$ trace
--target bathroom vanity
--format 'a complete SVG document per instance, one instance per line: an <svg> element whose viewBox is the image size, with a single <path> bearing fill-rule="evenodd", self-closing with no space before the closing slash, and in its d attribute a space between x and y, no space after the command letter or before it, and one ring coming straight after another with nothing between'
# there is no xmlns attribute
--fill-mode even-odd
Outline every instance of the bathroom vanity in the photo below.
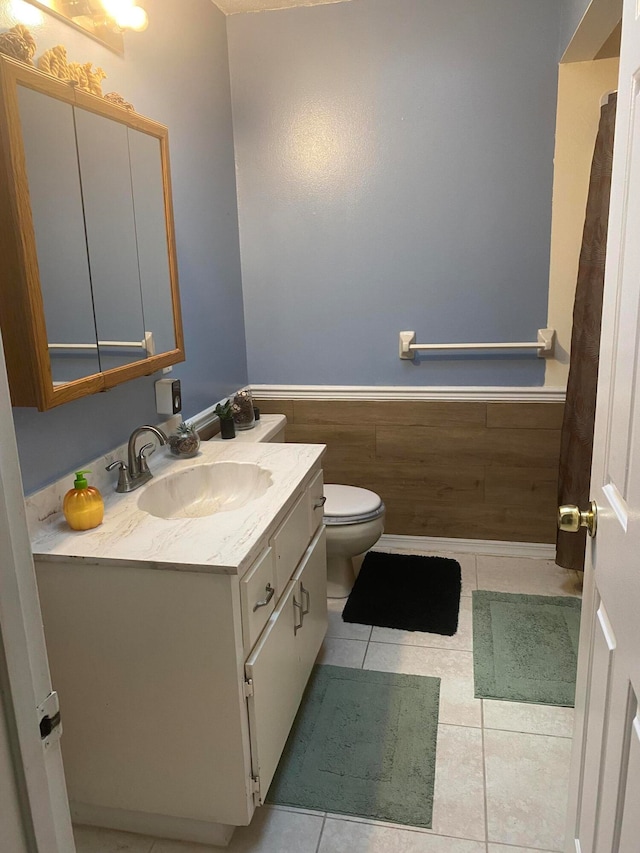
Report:
<svg viewBox="0 0 640 853"><path fill-rule="evenodd" d="M73 818L78 822L212 844L227 844L235 826L248 824L257 805L263 803L326 630L326 559L322 504L322 446L207 442L198 458L184 461L159 453L150 462L155 475L151 483L130 494L105 493L105 521L99 528L81 533L70 532L59 512L32 524L32 541L54 688L59 693L63 727L62 749ZM227 512L223 506L205 517L161 517L179 514L184 485L211 474L211 483L238 482L258 466L262 494Z"/></svg>

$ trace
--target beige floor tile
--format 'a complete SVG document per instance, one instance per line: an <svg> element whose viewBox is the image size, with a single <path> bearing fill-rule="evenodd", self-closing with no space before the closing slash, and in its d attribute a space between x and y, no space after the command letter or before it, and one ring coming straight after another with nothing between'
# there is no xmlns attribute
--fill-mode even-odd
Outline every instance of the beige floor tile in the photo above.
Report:
<svg viewBox="0 0 640 853"><path fill-rule="evenodd" d="M483 699L484 725L487 728L571 738L573 732L574 708Z"/></svg>
<svg viewBox="0 0 640 853"><path fill-rule="evenodd" d="M484 772L482 732L480 728L440 725L438 729L435 790L432 831L437 834L485 841Z"/></svg>
<svg viewBox="0 0 640 853"><path fill-rule="evenodd" d="M481 700L474 698L473 669L473 652L387 644L370 642L364 664L365 669L420 675L432 676L441 678L439 720L441 724L479 727L481 723Z"/></svg>
<svg viewBox="0 0 640 853"><path fill-rule="evenodd" d="M371 635L372 630L371 626L345 622L342 619L342 612L346 603L347 599L328 599L328 615L329 619L328 628L326 636L329 638L346 639L368 641Z"/></svg>
<svg viewBox="0 0 640 853"><path fill-rule="evenodd" d="M490 841L561 852L563 846L567 801L571 739L484 729L487 802L488 837Z"/></svg>
<svg viewBox="0 0 640 853"><path fill-rule="evenodd" d="M453 838L378 824L371 824L343 819L328 818L325 824L318 853L427 853L485 853L485 844L474 841Z"/></svg>
<svg viewBox="0 0 640 853"><path fill-rule="evenodd" d="M316 663L347 667L362 668L367 646L367 642L358 640L338 639L328 637L324 640L323 645L317 658Z"/></svg>
<svg viewBox="0 0 640 853"><path fill-rule="evenodd" d="M550 851L542 851L532 848L527 848L488 843L488 853L550 853Z"/></svg>
<svg viewBox="0 0 640 853"><path fill-rule="evenodd" d="M551 561L529 558L477 555L477 572L478 588L496 591L541 595L557 595L580 596L582 591L581 574L561 568Z"/></svg>
<svg viewBox="0 0 640 853"><path fill-rule="evenodd" d="M450 553L442 551L407 549L401 549L386 547L383 545L377 545L374 550L389 553L398 553L411 554L423 556L439 556L457 560L461 567L461 575L462 583L461 596L471 596L472 590L477 588L476 567L476 555L472 554L466 554Z"/></svg>
<svg viewBox="0 0 640 853"><path fill-rule="evenodd" d="M86 826L73 826L76 849L76 853L150 853L155 840L150 837Z"/></svg>
<svg viewBox="0 0 640 853"><path fill-rule="evenodd" d="M184 842L166 839L156 841L152 849L151 853L221 853L222 850L230 850L230 847L225 848L221 847L190 842Z"/></svg>
<svg viewBox="0 0 640 853"><path fill-rule="evenodd" d="M229 846L225 848L182 844L178 842L157 841L151 853L219 853L225 850L229 853L315 853L322 828L324 818L301 813L276 809L266 806L256 810L250 826L237 828Z"/></svg>
<svg viewBox="0 0 640 853"><path fill-rule="evenodd" d="M416 631L403 631L394 629L374 627L371 636L371 641L384 643L472 651L472 602L471 597L462 597L460 603L458 629L455 635L450 637L438 634Z"/></svg>

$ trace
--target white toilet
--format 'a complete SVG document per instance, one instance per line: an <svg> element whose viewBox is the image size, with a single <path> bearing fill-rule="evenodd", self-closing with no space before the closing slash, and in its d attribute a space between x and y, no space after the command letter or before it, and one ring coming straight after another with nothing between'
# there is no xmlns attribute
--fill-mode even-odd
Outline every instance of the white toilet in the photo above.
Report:
<svg viewBox="0 0 640 853"><path fill-rule="evenodd" d="M331 598L343 598L349 596L362 561L354 558L361 556L374 545L383 533L384 525L385 506L378 494L366 489L346 485L324 484L324 494L326 499L324 507L324 519L327 535L327 574L328 578L327 595Z"/></svg>
<svg viewBox="0 0 640 853"><path fill-rule="evenodd" d="M329 598L344 598L349 595L366 551L373 547L383 533L385 507L379 495L367 489L344 485L324 484L324 522L326 526L327 538L328 585L327 594ZM235 442L263 442L284 443L286 419L283 415L266 414L253 429L240 432L236 435ZM215 435L211 440L221 440L220 435Z"/></svg>

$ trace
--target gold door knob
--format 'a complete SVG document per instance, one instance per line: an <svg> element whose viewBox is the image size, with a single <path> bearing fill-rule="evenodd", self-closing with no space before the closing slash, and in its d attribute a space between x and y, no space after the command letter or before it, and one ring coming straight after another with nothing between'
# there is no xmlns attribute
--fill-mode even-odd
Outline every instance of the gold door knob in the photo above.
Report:
<svg viewBox="0 0 640 853"><path fill-rule="evenodd" d="M564 505L559 507L558 512L558 529L565 532L578 532L581 527L586 527L589 535L593 538L596 534L597 524L597 506L595 502L591 500L588 511L581 511L576 505Z"/></svg>

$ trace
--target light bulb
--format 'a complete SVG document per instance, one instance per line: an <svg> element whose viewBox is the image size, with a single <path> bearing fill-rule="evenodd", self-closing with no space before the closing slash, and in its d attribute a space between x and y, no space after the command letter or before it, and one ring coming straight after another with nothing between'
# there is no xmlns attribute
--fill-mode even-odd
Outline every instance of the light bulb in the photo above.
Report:
<svg viewBox="0 0 640 853"><path fill-rule="evenodd" d="M19 23L29 26L37 26L44 24L44 15L40 10L28 4L22 0L12 0L10 7L10 12Z"/></svg>
<svg viewBox="0 0 640 853"><path fill-rule="evenodd" d="M123 14L129 9L133 7L135 3L135 0L101 0L103 7L108 15L114 19Z"/></svg>
<svg viewBox="0 0 640 853"><path fill-rule="evenodd" d="M138 32L145 30L148 25L148 17L146 11L138 6L134 5L127 8L123 8L120 12L115 15L115 20L118 26L124 29L129 29Z"/></svg>

